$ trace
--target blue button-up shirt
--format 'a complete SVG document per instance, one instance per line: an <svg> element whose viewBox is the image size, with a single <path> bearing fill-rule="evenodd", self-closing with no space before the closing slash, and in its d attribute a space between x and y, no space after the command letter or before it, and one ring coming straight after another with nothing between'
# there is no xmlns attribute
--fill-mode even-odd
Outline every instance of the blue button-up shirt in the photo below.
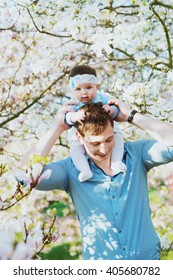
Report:
<svg viewBox="0 0 173 280"><path fill-rule="evenodd" d="M83 259L90 259L129 260L133 259L138 260L152 260L160 258L160 241L155 231L151 220L148 194L147 177L147 173L152 167L173 161L173 147L167 147L155 141L144 141L127 142L125 145L124 162L127 167L127 171L111 177L103 172L104 171L95 165L93 161L89 159L90 166L94 177L83 183L79 182L78 178L79 172L74 165L70 157L57 162L48 164L44 170L50 169L51 175L49 179L45 179L37 186L37 190L45 190L60 189L66 191L71 198L74 204L80 224L83 244Z"/></svg>

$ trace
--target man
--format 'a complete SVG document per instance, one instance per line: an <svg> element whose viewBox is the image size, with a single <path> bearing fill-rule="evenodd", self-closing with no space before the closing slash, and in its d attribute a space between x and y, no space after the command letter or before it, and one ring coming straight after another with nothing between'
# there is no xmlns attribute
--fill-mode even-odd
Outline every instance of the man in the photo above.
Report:
<svg viewBox="0 0 173 280"><path fill-rule="evenodd" d="M173 127L171 124L141 115L136 110L131 111L129 107L123 102L114 99L111 103L119 107L119 113L116 121L123 122L127 121L147 132L157 140L144 140L125 143L123 160L127 167L127 171L113 176L110 166L111 160L111 155L114 144L113 122L111 118L103 108L97 104L87 104L81 109L85 111L86 116L84 121L77 123L77 133L80 143L84 145L90 166L93 173L93 177L87 181L82 183L78 179L79 172L74 165L70 157L57 162L51 163L45 166L37 185L37 190L47 190L60 189L67 192L73 201L80 222L83 245L83 259L98 259L121 260L141 259L152 260L160 258L160 242L151 221L148 194L147 177L147 173L152 167L173 161ZM64 122L64 117L65 113L72 110L71 106L64 105L59 112L55 123L45 136L26 154L23 163L33 154L47 155L62 132L70 128ZM34 175L37 180L42 168ZM47 179L43 179L45 173L48 173Z"/></svg>

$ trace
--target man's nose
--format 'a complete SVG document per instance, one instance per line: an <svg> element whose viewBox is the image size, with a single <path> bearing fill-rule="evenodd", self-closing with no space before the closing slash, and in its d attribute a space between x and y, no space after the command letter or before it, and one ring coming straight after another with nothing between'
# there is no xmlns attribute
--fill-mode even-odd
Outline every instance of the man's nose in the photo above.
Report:
<svg viewBox="0 0 173 280"><path fill-rule="evenodd" d="M105 144L101 144L100 147L100 151L102 154L106 154L107 152L107 148Z"/></svg>

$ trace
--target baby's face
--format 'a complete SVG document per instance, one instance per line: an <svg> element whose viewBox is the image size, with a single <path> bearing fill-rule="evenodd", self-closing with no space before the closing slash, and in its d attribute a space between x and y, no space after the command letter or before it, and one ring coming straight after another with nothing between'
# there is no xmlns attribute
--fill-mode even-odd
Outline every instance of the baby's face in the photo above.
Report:
<svg viewBox="0 0 173 280"><path fill-rule="evenodd" d="M90 102L95 98L99 85L88 83L82 83L84 84L79 84L73 91L74 96L77 101L86 104Z"/></svg>

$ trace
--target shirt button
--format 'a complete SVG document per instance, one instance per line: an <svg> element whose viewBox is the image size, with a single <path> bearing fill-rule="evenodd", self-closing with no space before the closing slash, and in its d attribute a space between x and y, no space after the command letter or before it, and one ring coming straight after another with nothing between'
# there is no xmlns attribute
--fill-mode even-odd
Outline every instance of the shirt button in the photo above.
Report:
<svg viewBox="0 0 173 280"><path fill-rule="evenodd" d="M121 233L123 231L121 229L117 232Z"/></svg>
<svg viewBox="0 0 173 280"><path fill-rule="evenodd" d="M112 195L113 200L115 197L115 195Z"/></svg>
<svg viewBox="0 0 173 280"><path fill-rule="evenodd" d="M123 247L123 251L126 251L126 247Z"/></svg>
<svg viewBox="0 0 173 280"><path fill-rule="evenodd" d="M116 211L115 215L118 216L118 213Z"/></svg>

